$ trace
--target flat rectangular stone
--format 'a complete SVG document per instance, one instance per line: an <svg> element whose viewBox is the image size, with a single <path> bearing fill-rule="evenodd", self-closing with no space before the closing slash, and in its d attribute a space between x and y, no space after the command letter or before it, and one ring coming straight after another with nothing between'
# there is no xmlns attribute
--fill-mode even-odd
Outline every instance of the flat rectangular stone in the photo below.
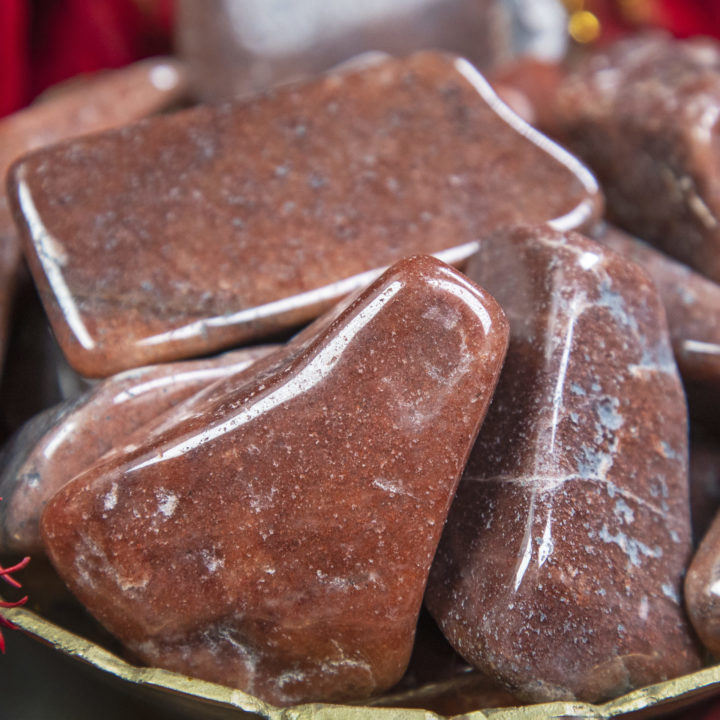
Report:
<svg viewBox="0 0 720 720"><path fill-rule="evenodd" d="M286 88L249 102L199 108L65 144L27 157L11 172L10 194L31 266L54 329L72 365L83 374L100 377L133 366L207 353L308 321L348 292L365 285L382 268L412 253L432 253L451 263L461 262L476 250L478 238L497 226L519 221L550 222L560 230L592 225L602 205L594 178L574 158L528 127L499 103L489 86L467 61L443 54L421 53L404 60L390 60L359 71L327 76L303 86Z"/></svg>

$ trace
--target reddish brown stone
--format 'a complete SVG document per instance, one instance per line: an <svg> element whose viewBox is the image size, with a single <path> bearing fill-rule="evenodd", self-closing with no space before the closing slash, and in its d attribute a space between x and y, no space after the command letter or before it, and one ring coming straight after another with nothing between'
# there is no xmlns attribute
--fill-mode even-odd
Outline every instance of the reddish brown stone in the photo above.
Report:
<svg viewBox="0 0 720 720"><path fill-rule="evenodd" d="M720 512L715 517L692 560L685 579L685 604L694 628L705 647L716 656L720 655Z"/></svg>
<svg viewBox="0 0 720 720"><path fill-rule="evenodd" d="M507 359L492 405L461 482L431 574L427 594L428 607L455 648L482 671L528 701L575 699L597 701L699 668L699 658L680 604L681 578L690 554L687 470L687 423L683 393L672 356L661 300L648 277L634 264L578 234L563 235L546 228L520 228L487 238L468 269L470 276L490 287L509 315L511 338Z"/></svg>
<svg viewBox="0 0 720 720"><path fill-rule="evenodd" d="M178 4L178 15L176 28L178 51L188 64L194 94L202 100L215 102L235 96L249 96L273 86L311 77L370 49L401 56L426 48L444 49L468 58L476 67L487 70L509 53L510 19L506 5L498 0L414 0L398 3L394 0L359 4L354 0L335 0L329 5L308 0L277 4L259 0L235 3L224 0L181 0Z"/></svg>
<svg viewBox="0 0 720 720"><path fill-rule="evenodd" d="M569 147L587 162L596 173L607 198L607 215L612 221L716 281L720 281L720 155L718 140L720 113L720 49L714 41L702 39L680 42L660 34L623 40L606 51L590 57L578 72L570 76L558 94L557 106L558 134Z"/></svg>
<svg viewBox="0 0 720 720"><path fill-rule="evenodd" d="M447 261L460 262L475 250L477 238L490 229L512 221L550 221L560 229L593 224L601 203L592 176L569 155L527 127L499 103L485 81L466 61L435 53L422 53L405 60L389 60L360 71L334 75L249 102L195 109L36 153L15 166L10 189L34 274L60 342L72 365L85 375L103 375L134 365L204 353L309 320L344 294L369 282L368 273L415 252L436 253Z"/></svg>
<svg viewBox="0 0 720 720"><path fill-rule="evenodd" d="M288 363L201 409L161 445L151 445L114 474L95 469L73 480L54 497L43 516L43 532L50 557L70 587L97 618L146 662L234 686L277 704L362 697L395 684L407 665L427 574L452 496L493 390L505 350L507 327L498 304L458 273L433 258L421 257L397 263Z"/></svg>
<svg viewBox="0 0 720 720"><path fill-rule="evenodd" d="M153 418L162 414L193 394L223 378L236 375L273 350L274 346L262 346L228 353L217 358L145 367L114 376L98 384L75 401L53 409L33 420L16 436L11 448L5 452L3 466L0 472L0 495L5 501L0 507L0 551L24 554L37 553L42 549L39 527L40 516L50 498L69 481L92 465L114 447L121 446L133 432L144 427Z"/></svg>
<svg viewBox="0 0 720 720"><path fill-rule="evenodd" d="M720 398L720 286L620 230L607 226L596 236L599 241L636 262L649 273L659 291L665 307L675 357L684 380L703 384Z"/></svg>

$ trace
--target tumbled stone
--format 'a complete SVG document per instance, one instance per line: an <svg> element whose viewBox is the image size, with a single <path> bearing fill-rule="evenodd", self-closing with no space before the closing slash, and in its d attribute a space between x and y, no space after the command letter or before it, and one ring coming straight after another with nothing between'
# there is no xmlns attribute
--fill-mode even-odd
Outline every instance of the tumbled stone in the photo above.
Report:
<svg viewBox="0 0 720 720"><path fill-rule="evenodd" d="M586 161L597 175L607 199L607 214L610 220L716 281L720 281L720 181L717 140L720 111L720 49L713 40L698 39L682 42L661 34L627 39L589 58L577 72L569 76L557 95L557 131L564 143Z"/></svg>
<svg viewBox="0 0 720 720"><path fill-rule="evenodd" d="M402 4L392 0L358 3L354 0L335 0L330 5L309 0L277 3L255 0L234 3L223 0L182 0L178 5L176 34L178 51L189 67L193 93L204 102L216 102L234 96L249 96L273 86L313 76L370 49L401 56L426 48L436 48L454 52L469 59L476 67L486 70L509 52L511 27L508 8L497 0L406 0Z"/></svg>
<svg viewBox="0 0 720 720"><path fill-rule="evenodd" d="M0 552L37 553L42 550L39 527L40 517L47 503L58 490L138 429L144 428L148 421L174 407L188 397L223 378L236 375L273 350L275 346L259 346L232 352L210 359L145 367L120 374L104 380L76 400L53 409L32 420L17 436L3 458L4 462L0 470L0 495L5 501L0 507Z"/></svg>
<svg viewBox="0 0 720 720"><path fill-rule="evenodd" d="M686 413L682 389L673 360L661 301L649 278L634 264L578 234L522 227L487 238L468 268L469 276L489 287L508 315L511 337L507 358L493 402L462 479L429 579L426 604L453 646L476 667L527 701L570 699L597 701L699 668L699 658L680 604L681 580L691 549L688 504Z"/></svg>
<svg viewBox="0 0 720 720"><path fill-rule="evenodd" d="M683 379L687 383L701 384L720 400L720 286L639 240L617 229L607 226L596 236L599 241L631 259L646 270L653 280L660 293L666 312L674 354Z"/></svg>
<svg viewBox="0 0 720 720"><path fill-rule="evenodd" d="M368 283L381 268L415 252L434 253L448 262L460 263L476 250L479 235L511 221L548 221L562 229L593 224L601 203L593 177L573 158L522 123L499 102L483 78L464 60L436 53L421 53L404 60L389 60L358 71L337 74L253 100L199 108L39 152L15 166L10 189L31 266L56 333L72 365L84 375L104 375L134 365L206 353L310 320L345 294Z"/></svg>
<svg viewBox="0 0 720 720"><path fill-rule="evenodd" d="M717 513L692 559L685 580L685 603L692 623L703 645L715 656L720 655L720 513Z"/></svg>
<svg viewBox="0 0 720 720"><path fill-rule="evenodd" d="M395 264L289 363L207 406L162 445L150 446L116 473L91 470L72 481L53 497L42 518L43 533L50 559L73 591L95 616L145 662L236 687L277 704L362 697L395 684L407 665L427 574L454 490L492 393L505 350L507 325L497 304L462 275L431 257L418 257Z"/></svg>

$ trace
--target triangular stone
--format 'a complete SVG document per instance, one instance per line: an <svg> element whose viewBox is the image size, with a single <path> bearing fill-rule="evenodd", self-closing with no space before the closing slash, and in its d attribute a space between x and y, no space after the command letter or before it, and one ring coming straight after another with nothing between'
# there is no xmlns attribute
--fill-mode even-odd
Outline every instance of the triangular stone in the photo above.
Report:
<svg viewBox="0 0 720 720"><path fill-rule="evenodd" d="M452 496L493 391L505 351L508 327L496 302L456 271L433 258L419 257L397 263L278 371L239 388L198 411L193 425L129 461L116 473L92 470L72 481L51 500L42 521L49 556L67 583L91 612L145 662L241 688L276 704L361 697L396 683L407 664L427 575Z"/></svg>

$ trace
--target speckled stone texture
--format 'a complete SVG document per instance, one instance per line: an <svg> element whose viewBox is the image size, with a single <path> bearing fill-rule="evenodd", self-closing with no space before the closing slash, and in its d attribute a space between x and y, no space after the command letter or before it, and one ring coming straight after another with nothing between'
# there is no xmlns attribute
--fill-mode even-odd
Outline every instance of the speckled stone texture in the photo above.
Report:
<svg viewBox="0 0 720 720"><path fill-rule="evenodd" d="M475 252L477 237L505 223L550 221L561 229L593 225L602 204L593 178L575 159L524 125L498 101L485 81L466 61L436 53L421 53L404 60L390 60L358 71L335 74L247 102L194 109L37 153L15 166L9 189L32 269L57 336L72 365L83 374L99 377L130 366L206 353L312 319L345 294L368 283L381 268L413 253L434 253L454 265Z"/></svg>
<svg viewBox="0 0 720 720"><path fill-rule="evenodd" d="M688 613L695 629L703 644L716 657L720 655L720 512L715 517L693 557L685 579L685 601Z"/></svg>
<svg viewBox="0 0 720 720"><path fill-rule="evenodd" d="M684 381L701 384L720 401L720 286L639 240L611 226L606 226L595 236L598 241L627 257L645 269L651 277L660 293L666 312L674 354Z"/></svg>
<svg viewBox="0 0 720 720"><path fill-rule="evenodd" d="M469 276L486 285L508 313L511 336L507 358L493 402L461 482L431 573L426 603L447 637L464 658L529 702L562 699L598 701L699 668L699 658L680 604L681 580L691 549L688 504L686 413L682 389L673 360L661 301L649 278L634 264L576 233L561 234L541 227L500 232L485 240L468 269Z"/></svg>
<svg viewBox="0 0 720 720"><path fill-rule="evenodd" d="M0 506L0 551L25 554L42 552L39 523L43 509L51 497L70 480L96 463L105 453L120 445L137 430L141 438L148 421L170 410L189 396L222 379L242 372L255 361L274 350L276 346L260 346L224 354L216 358L151 366L129 371L104 380L75 400L53 409L32 420L21 430L4 451L0 468L0 496L5 500Z"/></svg>
<svg viewBox="0 0 720 720"><path fill-rule="evenodd" d="M596 172L606 196L608 219L651 243L715 281L720 281L720 190L718 128L720 117L720 49L714 41L700 38L682 43L662 34L625 39L604 52L591 56L582 68L568 78L557 95L557 135Z"/></svg>
<svg viewBox="0 0 720 720"><path fill-rule="evenodd" d="M397 683L407 664L427 575L452 496L493 391L505 351L508 326L497 304L458 272L430 257L418 257L397 263L316 336L304 338L304 350L280 366L196 411L195 419L161 444L152 443L116 472L94 469L72 481L52 499L43 516L43 533L49 555L62 576L87 608L145 662L236 687L276 704L363 697ZM271 355L257 364L274 362Z"/></svg>

